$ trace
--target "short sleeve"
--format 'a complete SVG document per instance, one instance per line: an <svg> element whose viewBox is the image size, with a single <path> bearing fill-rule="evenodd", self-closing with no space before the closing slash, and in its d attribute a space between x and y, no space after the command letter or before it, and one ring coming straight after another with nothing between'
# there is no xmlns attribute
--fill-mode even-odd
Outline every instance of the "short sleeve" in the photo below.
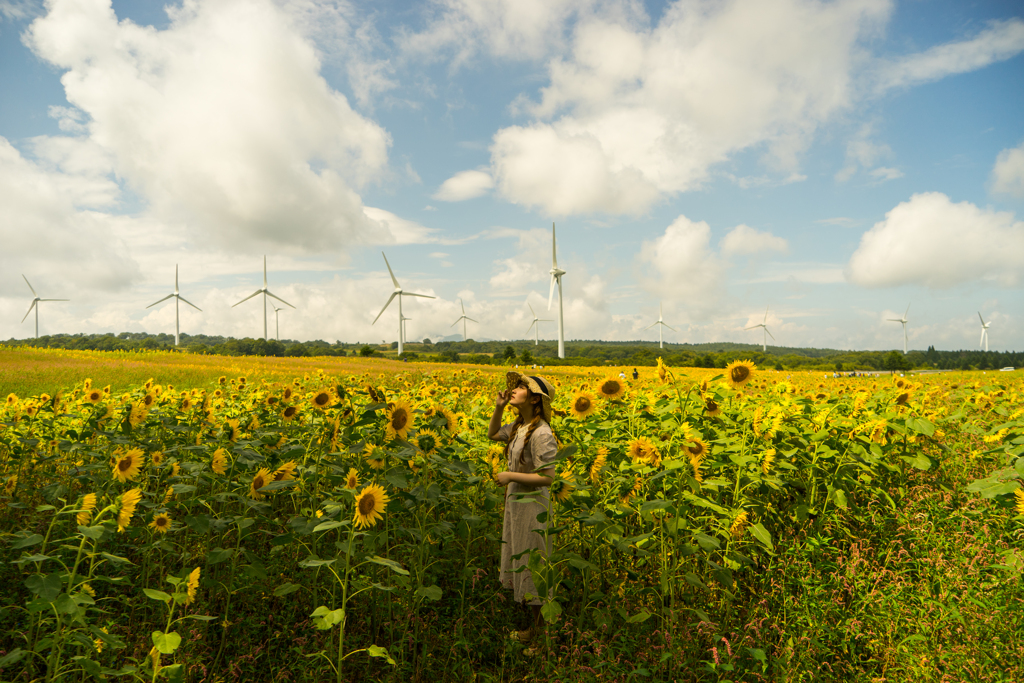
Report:
<svg viewBox="0 0 1024 683"><path fill-rule="evenodd" d="M549 426L545 425L536 429L530 439L529 444L535 467L537 469L543 468L551 464L557 458L557 443L553 434Z"/></svg>
<svg viewBox="0 0 1024 683"><path fill-rule="evenodd" d="M510 438L511 431L514 423L507 423L500 428L496 435L494 440L508 442Z"/></svg>

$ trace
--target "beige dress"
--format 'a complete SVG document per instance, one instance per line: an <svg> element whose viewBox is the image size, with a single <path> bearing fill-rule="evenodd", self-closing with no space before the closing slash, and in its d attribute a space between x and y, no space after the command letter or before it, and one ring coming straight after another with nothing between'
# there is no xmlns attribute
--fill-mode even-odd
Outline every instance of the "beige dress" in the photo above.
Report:
<svg viewBox="0 0 1024 683"><path fill-rule="evenodd" d="M515 602L542 605L529 568L515 573L516 568L528 565L529 552L514 560L517 554L536 548L545 558L550 553L551 545L550 540L545 544L544 532L549 522L537 522L538 515L550 509L549 487L537 487L511 482L506 488L500 572L500 581L503 587L513 590ZM508 471L526 473L532 473L554 461L557 455L557 443L549 425L542 421L534 431L524 453L524 446L528 425L524 424L512 435L512 423L504 425L498 432L496 440L507 441L511 438L508 462ZM536 492L530 501L516 502L516 494Z"/></svg>

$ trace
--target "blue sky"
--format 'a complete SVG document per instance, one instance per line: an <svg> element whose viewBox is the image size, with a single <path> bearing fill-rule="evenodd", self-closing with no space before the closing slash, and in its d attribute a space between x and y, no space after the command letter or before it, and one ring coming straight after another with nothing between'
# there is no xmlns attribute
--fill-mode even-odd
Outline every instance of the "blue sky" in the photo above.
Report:
<svg viewBox="0 0 1024 683"><path fill-rule="evenodd" d="M174 263L179 263L181 293L204 311L182 310L182 332L250 336L263 333L258 300L231 308L261 284L262 255L268 255L270 289L297 307L281 314L281 335L292 339L396 340L397 309L371 324L393 288L379 252L384 251L404 288L438 297L405 301L409 339L450 336L464 300L474 338L524 338L534 310L547 316L551 222L557 222L567 339L655 339L659 302L670 325L665 341L761 341L758 331L743 330L764 319L781 345L879 349L902 347L899 317L909 304L910 347L978 348L982 313L993 350L1024 348L1024 56L1024 13L1017 2L740 0L713 2L443 0L427 3L278 0L146 2L0 0L0 339L33 335L25 274L41 296L73 300L41 305L40 332L174 331L173 304L144 308L172 291ZM540 336L554 338L554 324L545 323Z"/></svg>

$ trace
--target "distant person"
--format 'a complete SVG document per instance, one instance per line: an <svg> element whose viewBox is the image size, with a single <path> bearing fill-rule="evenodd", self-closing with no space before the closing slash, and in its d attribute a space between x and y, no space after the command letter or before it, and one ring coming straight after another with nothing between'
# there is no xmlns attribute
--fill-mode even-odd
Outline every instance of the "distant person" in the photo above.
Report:
<svg viewBox="0 0 1024 683"><path fill-rule="evenodd" d="M632 373L632 377L635 381L639 378L639 374L636 368L634 368Z"/></svg>
<svg viewBox="0 0 1024 683"><path fill-rule="evenodd" d="M624 371L620 371L619 375L620 379L626 379L626 376Z"/></svg>

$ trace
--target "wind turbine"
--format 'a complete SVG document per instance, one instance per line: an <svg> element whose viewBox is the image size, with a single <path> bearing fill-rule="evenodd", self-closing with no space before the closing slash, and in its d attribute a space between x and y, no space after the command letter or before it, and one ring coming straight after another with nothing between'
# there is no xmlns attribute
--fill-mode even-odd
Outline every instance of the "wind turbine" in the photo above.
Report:
<svg viewBox="0 0 1024 683"><path fill-rule="evenodd" d="M275 313L276 333L276 339L279 343L280 340L279 327L279 312L285 309L279 308L275 304L271 303Z"/></svg>
<svg viewBox="0 0 1024 683"><path fill-rule="evenodd" d="M904 354L906 355L908 352L908 343L907 326L908 320L907 315L909 311L910 303L908 306L903 316L899 319L888 319L888 321L899 322L903 325L904 340Z"/></svg>
<svg viewBox="0 0 1024 683"><path fill-rule="evenodd" d="M763 328L764 332L763 348L763 352L766 353L766 341L768 336L772 336L773 342L775 339L768 329L766 325L768 311L769 307L766 305L766 310L763 322L764 323L744 328L748 330L759 328Z"/></svg>
<svg viewBox="0 0 1024 683"><path fill-rule="evenodd" d="M22 323L35 308L35 338L38 339L38 314L39 308L38 303L44 301L70 301L67 299L44 299L40 298L23 273L23 277L33 294L34 298L28 310L23 318Z"/></svg>
<svg viewBox="0 0 1024 683"><path fill-rule="evenodd" d="M553 321L549 319L540 319L536 316L535 312L532 308L532 305L528 304L532 315L534 316L530 326L527 331L527 336L531 329L535 329L535 346L539 345L539 322Z"/></svg>
<svg viewBox="0 0 1024 683"><path fill-rule="evenodd" d="M403 353L404 343L404 316L402 310L402 295L433 299L437 297L416 293L408 292L404 292L397 280L383 252L381 252L387 266L395 288L391 295L382 309L371 325L375 324L394 299L398 297L399 315L399 329L398 352L399 356Z"/></svg>
<svg viewBox="0 0 1024 683"><path fill-rule="evenodd" d="M183 301L197 310L201 312L199 308L187 300L180 296L178 284L178 267L176 263L175 270L175 284L173 293L146 307L148 309L171 298L175 298L175 312L176 316L175 335L175 346L179 346L180 328L179 301Z"/></svg>
<svg viewBox="0 0 1024 683"><path fill-rule="evenodd" d="M558 268L555 232L555 224L553 221L552 228L552 267L550 271L551 277L551 283L549 293L549 297L548 310L550 310L554 294L555 287L557 282L559 307L558 318L558 357L564 359L565 355L564 342L563 294L562 289L562 276L567 272Z"/></svg>
<svg viewBox="0 0 1024 683"><path fill-rule="evenodd" d="M460 297L460 304L462 308L462 316L453 323L452 326L453 328L458 322L462 321L464 329L464 341L468 340L466 329L466 321L471 321L477 323L474 319L468 317L465 312L464 303Z"/></svg>
<svg viewBox="0 0 1024 683"><path fill-rule="evenodd" d="M979 312L978 314L981 321L982 330L981 333L981 339L979 344L984 343L984 348L987 353L989 351L988 340L988 329L991 323L986 323Z"/></svg>
<svg viewBox="0 0 1024 683"><path fill-rule="evenodd" d="M266 255L264 258L264 270L263 287L257 290L252 294L231 307L235 307L262 293L263 297L264 327L264 337L265 341L269 341L267 326L267 296L272 297L294 309L295 307L269 291L267 287Z"/></svg>
<svg viewBox="0 0 1024 683"><path fill-rule="evenodd" d="M650 326L646 327L644 331L648 330L655 326L659 326L659 348L663 348L663 342L662 338L663 328L666 327L672 331L676 331L675 329L663 322L662 305L663 304L659 303L659 319Z"/></svg>

